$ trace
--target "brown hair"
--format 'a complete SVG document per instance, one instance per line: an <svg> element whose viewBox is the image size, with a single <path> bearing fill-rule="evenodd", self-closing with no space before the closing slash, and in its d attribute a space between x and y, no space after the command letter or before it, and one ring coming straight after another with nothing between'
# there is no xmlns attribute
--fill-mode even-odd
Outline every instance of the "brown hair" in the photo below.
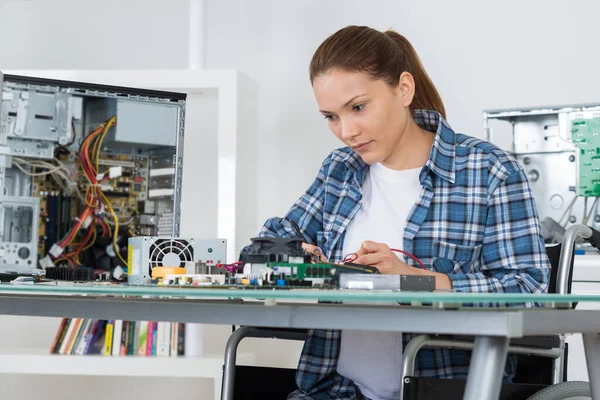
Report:
<svg viewBox="0 0 600 400"><path fill-rule="evenodd" d="M318 48L312 58L309 69L311 85L316 76L335 68L347 71L368 73L373 79L382 79L392 87L397 86L402 72L408 72L413 76L415 83L415 95L410 107L411 111L418 109L428 109L437 111L445 118L445 108L442 100L437 90L425 70L416 51L407 39L393 30L383 32L364 26L348 26L338 31L326 39Z"/></svg>

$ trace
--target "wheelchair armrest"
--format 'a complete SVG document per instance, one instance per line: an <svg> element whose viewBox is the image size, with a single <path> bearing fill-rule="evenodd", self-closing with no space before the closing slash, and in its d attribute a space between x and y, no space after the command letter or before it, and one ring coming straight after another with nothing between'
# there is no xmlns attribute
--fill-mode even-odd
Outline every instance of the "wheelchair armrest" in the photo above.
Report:
<svg viewBox="0 0 600 400"><path fill-rule="evenodd" d="M473 337L462 336L463 340L459 340L451 336L438 336L420 335L413 338L406 346L403 353L402 378L409 376L414 376L414 369L416 357L419 350L424 347L437 348L453 348L467 350L472 350L475 345ZM549 349L531 346L521 346L511 343L508 348L508 352L514 354L521 354L552 358L556 358L560 357L562 350L559 341L559 346Z"/></svg>

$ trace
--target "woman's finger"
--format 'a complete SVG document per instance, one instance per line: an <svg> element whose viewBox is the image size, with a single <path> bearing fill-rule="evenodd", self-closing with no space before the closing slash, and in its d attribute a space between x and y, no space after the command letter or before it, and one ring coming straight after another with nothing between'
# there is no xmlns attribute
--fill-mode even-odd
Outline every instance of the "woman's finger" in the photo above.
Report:
<svg viewBox="0 0 600 400"><path fill-rule="evenodd" d="M319 260L323 262L327 262L327 258L324 255L322 250L317 246L306 243L303 243L302 246L304 250L310 254L318 256Z"/></svg>
<svg viewBox="0 0 600 400"><path fill-rule="evenodd" d="M375 265L381 262L382 260L383 254L381 253L371 253L360 256L352 262L357 264L368 265Z"/></svg>
<svg viewBox="0 0 600 400"><path fill-rule="evenodd" d="M361 245L361 247L355 254L360 257L360 256L368 254L377 252L384 251L387 249L387 245L383 244L384 243L379 243L372 241L363 241Z"/></svg>

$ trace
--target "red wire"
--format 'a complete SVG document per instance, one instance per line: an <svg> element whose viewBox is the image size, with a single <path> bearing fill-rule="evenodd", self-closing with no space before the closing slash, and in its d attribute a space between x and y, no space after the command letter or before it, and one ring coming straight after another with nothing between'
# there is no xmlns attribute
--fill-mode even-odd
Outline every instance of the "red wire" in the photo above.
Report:
<svg viewBox="0 0 600 400"><path fill-rule="evenodd" d="M426 269L425 265L415 256L409 253L399 249L391 248L390 250L394 252L396 252L404 254L410 257L414 260L419 263L420 266L424 269Z"/></svg>
<svg viewBox="0 0 600 400"><path fill-rule="evenodd" d="M342 261L342 263L349 262L351 262L357 259L358 258L356 254L354 253L350 253L352 254L348 254Z"/></svg>
<svg viewBox="0 0 600 400"><path fill-rule="evenodd" d="M88 243L92 236L94 232L95 226L91 226L88 230L88 232L85 237L80 244L79 243L76 250L72 252L75 257L75 262L78 266L80 264L78 260L79 254L81 251Z"/></svg>
<svg viewBox="0 0 600 400"><path fill-rule="evenodd" d="M108 234L108 229L106 223L100 218L96 217L95 219L100 225L102 229L102 236L107 236Z"/></svg>
<svg viewBox="0 0 600 400"><path fill-rule="evenodd" d="M83 223L87 217L89 208L86 208L82 213L79 218L79 220L72 229L68 236L58 245L63 248L73 239L74 235L78 232L79 228Z"/></svg>

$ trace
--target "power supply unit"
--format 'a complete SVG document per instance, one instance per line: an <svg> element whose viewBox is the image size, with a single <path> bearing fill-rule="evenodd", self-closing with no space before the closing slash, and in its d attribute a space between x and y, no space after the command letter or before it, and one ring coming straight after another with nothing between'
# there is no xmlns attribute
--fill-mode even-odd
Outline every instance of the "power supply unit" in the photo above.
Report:
<svg viewBox="0 0 600 400"><path fill-rule="evenodd" d="M152 270L156 267L176 267L185 268L191 264L201 263L211 266L226 262L227 250L227 241L223 239L189 238L171 237L140 237L129 237L128 252L128 283L135 285L149 284L152 279Z"/></svg>

